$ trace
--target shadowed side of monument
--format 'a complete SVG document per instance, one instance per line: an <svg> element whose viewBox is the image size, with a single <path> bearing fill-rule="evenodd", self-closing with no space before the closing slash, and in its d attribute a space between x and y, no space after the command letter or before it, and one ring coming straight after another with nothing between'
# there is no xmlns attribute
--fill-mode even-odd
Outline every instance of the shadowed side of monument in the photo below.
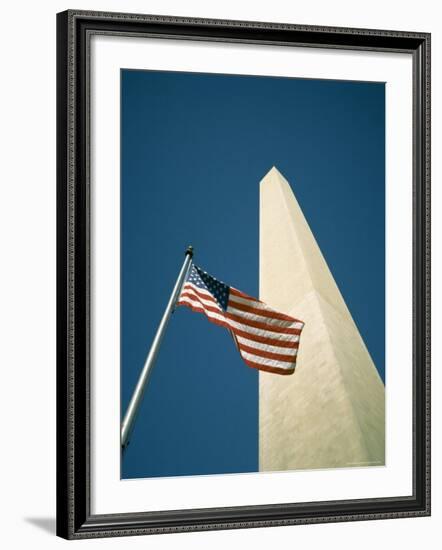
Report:
<svg viewBox="0 0 442 550"><path fill-rule="evenodd" d="M260 299L277 310L300 319L306 323L301 338L296 372L287 378L261 372L259 384L259 470L267 471L378 465L385 465L385 388L355 323L287 180L274 166L260 182Z"/></svg>

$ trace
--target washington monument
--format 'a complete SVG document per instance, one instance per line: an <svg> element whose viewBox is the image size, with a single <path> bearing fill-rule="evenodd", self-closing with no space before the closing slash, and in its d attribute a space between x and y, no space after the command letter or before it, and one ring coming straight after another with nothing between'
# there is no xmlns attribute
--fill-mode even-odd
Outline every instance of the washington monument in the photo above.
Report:
<svg viewBox="0 0 442 550"><path fill-rule="evenodd" d="M385 465L385 388L356 325L287 180L274 166L260 182L260 276L259 285L260 299L273 308L304 321L305 325L301 338L296 372L289 376L279 376L264 372L259 372L259 471L268 471L381 465Z"/></svg>

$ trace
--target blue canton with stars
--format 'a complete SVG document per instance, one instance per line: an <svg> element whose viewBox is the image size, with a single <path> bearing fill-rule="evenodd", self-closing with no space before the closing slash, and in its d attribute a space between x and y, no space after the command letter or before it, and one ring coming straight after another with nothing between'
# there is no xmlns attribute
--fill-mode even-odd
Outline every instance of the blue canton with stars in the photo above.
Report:
<svg viewBox="0 0 442 550"><path fill-rule="evenodd" d="M219 281L197 266L193 264L187 277L187 281L193 284L197 287L208 291L213 297L221 308L226 312L229 299L229 286Z"/></svg>

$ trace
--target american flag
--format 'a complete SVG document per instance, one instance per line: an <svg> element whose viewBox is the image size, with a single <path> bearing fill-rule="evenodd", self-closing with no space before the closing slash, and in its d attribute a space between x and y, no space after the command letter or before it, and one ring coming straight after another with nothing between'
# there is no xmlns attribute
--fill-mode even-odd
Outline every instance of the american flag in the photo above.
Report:
<svg viewBox="0 0 442 550"><path fill-rule="evenodd" d="M187 306L194 311L204 313L211 322L229 329L235 341L242 358L249 366L261 370L281 374L292 374L295 369L300 336L304 323L290 316L275 311L259 300L219 281L196 265L192 264L177 301L177 305Z"/></svg>

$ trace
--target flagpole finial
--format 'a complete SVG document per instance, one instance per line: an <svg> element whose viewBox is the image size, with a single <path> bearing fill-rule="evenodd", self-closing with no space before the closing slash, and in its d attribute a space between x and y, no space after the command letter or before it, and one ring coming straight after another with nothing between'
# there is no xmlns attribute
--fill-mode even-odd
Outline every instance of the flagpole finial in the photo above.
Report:
<svg viewBox="0 0 442 550"><path fill-rule="evenodd" d="M194 251L194 250L192 246L190 245L189 245L186 250L185 255L189 255L192 259Z"/></svg>

